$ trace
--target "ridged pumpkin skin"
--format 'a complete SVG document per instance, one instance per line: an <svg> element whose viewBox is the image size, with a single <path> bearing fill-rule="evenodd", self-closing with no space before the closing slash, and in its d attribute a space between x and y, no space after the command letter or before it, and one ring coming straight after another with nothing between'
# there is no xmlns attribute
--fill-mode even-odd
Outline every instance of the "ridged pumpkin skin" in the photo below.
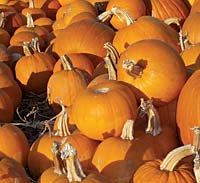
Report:
<svg viewBox="0 0 200 183"><path fill-rule="evenodd" d="M131 44L141 40L148 39L157 39L162 41L168 44L180 52L178 33L171 27L160 20L156 18L149 16L143 16L139 18L134 22L134 23L129 26L122 29L117 32L113 40L113 44L117 50L120 54L128 48Z"/></svg>
<svg viewBox="0 0 200 183"><path fill-rule="evenodd" d="M22 88L25 92L31 92L40 93L46 91L48 81L53 72L53 69L56 61L55 60L52 56L47 53L40 52L36 52L32 55L28 56L24 56L20 59L18 61L15 68L16 75L16 79L19 81Z"/></svg>
<svg viewBox="0 0 200 183"><path fill-rule="evenodd" d="M26 167L29 148L28 140L25 135L21 129L13 125L8 123L9 124L6 124L1 127L0 128L0 145L1 143L0 150L0 157L6 157L6 156L14 159L18 162L23 166Z"/></svg>
<svg viewBox="0 0 200 183"><path fill-rule="evenodd" d="M169 128L164 128L160 135L154 137L150 135L144 134L145 126L140 124L140 127L134 129L134 133L133 135L135 139L131 140L123 140L117 137L113 137L106 139L100 143L93 157L92 163L97 170L104 175L109 178L112 183L126 183L130 181L134 173L140 165L149 160L152 160L156 158L164 158L167 153L179 145L178 144L176 133L172 130ZM168 141L164 140L168 138Z"/></svg>
<svg viewBox="0 0 200 183"><path fill-rule="evenodd" d="M189 9L186 4L183 0L144 0L146 4L147 8L147 13L152 16L158 18L162 20L165 20L169 18L173 18L175 17L179 18L183 20L186 19L189 14Z"/></svg>
<svg viewBox="0 0 200 183"><path fill-rule="evenodd" d="M7 158L2 158L0 161L0 182L3 183L12 183L16 182L23 183L31 183L30 180L29 180L25 170L21 164L14 160L6 157Z"/></svg>
<svg viewBox="0 0 200 183"><path fill-rule="evenodd" d="M184 23L182 27L183 36L187 35L188 33L188 39L191 44L196 44L200 42L200 24L196 22L199 22L200 16L200 12L195 12L197 13L191 13L187 18Z"/></svg>
<svg viewBox="0 0 200 183"><path fill-rule="evenodd" d="M189 0L192 5L190 13L200 12L200 1L198 0Z"/></svg>
<svg viewBox="0 0 200 183"><path fill-rule="evenodd" d="M145 96L149 98L153 98L157 106L171 101L177 97L183 86L186 80L186 69L183 61L178 53L172 48L168 45L158 40L142 40L131 45L126 51L122 53L119 60L117 64L117 70L118 80L126 82L134 86L141 92L141 96ZM142 72L141 77L134 77L128 73L126 69L124 69L122 65L125 60L134 60L137 65L143 69Z"/></svg>
<svg viewBox="0 0 200 183"><path fill-rule="evenodd" d="M170 172L171 171L160 170L160 165L162 161L157 159L157 160L147 162L140 167L139 168L133 176L133 182L136 183L156 183L154 182L161 183L196 183L195 178L192 172L193 167L186 163L185 164L183 163L177 167L174 171Z"/></svg>
<svg viewBox="0 0 200 183"><path fill-rule="evenodd" d="M109 81L110 82L103 83L90 87L86 89L78 95L73 104L71 110L71 114L72 120L76 125L81 132L90 138L97 140L102 140L107 138L111 136L120 136L122 131L123 126L128 119L132 119L135 120L137 115L137 107L135 95L128 87L122 84L118 83Z"/></svg>
<svg viewBox="0 0 200 183"><path fill-rule="evenodd" d="M200 77L200 70L196 70L192 75L187 81L184 86L179 96L177 107L177 116L176 116L179 132L180 130L180 135L181 139L184 144L189 144L193 142L193 131L187 129L193 128L195 126L199 126L200 124L199 120L200 116L200 110L199 106L200 98L200 93L199 91L200 85L199 81Z"/></svg>
<svg viewBox="0 0 200 183"><path fill-rule="evenodd" d="M103 23L98 22L94 20L83 20L85 21L77 22L75 23L70 25L66 28L56 37L52 50L54 52L58 55L61 56L65 54L74 53L86 53L94 55L98 57L103 57L106 55L106 51L103 47L104 43L108 42L112 42L113 36L114 38L115 33L111 28Z"/></svg>
<svg viewBox="0 0 200 183"><path fill-rule="evenodd" d="M134 0L134 2L131 0L109 0L108 5L107 3L106 11L110 11L113 7L119 7L121 9L126 11L130 17L134 19L138 19L140 17L145 15L146 13L146 8L145 4L143 0ZM125 17L123 17L119 15L122 20L118 19L120 18L114 15L111 19L110 22L113 27L118 30L122 28L127 26L127 24L124 18Z"/></svg>

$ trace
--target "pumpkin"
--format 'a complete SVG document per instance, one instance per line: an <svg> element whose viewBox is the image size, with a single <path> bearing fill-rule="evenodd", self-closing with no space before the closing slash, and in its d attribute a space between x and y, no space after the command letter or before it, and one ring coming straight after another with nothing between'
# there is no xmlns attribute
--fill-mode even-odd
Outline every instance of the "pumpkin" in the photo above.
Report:
<svg viewBox="0 0 200 183"><path fill-rule="evenodd" d="M186 183L190 182L191 183L195 183L196 181L193 172L193 168L190 163L182 163L178 165L179 161L186 156L185 153L186 150L184 151L179 148L172 150L166 157L163 161L159 159L154 160L146 162L140 167L139 168L133 176L133 179L134 183L147 183L155 182L155 181L159 183L174 183L172 182L181 183ZM191 152L187 154L187 156L193 154ZM188 149L185 146L184 149ZM187 150L190 151L192 150ZM174 158L176 157L177 159Z"/></svg>
<svg viewBox="0 0 200 183"><path fill-rule="evenodd" d="M126 51L122 53L118 61L117 66L117 72L118 80L126 82L132 85L139 90L138 94L140 95L140 98L143 97L153 98L155 105L159 106L169 102L176 98L179 94L186 80L186 71L184 63L180 55L171 47L165 43L159 40L143 40L132 44Z"/></svg>
<svg viewBox="0 0 200 183"><path fill-rule="evenodd" d="M23 131L19 128L9 123L7 123L0 127L0 145L1 143L0 150L0 157L9 157L16 160L18 162L25 167L26 167L27 162L27 158L29 149L29 145L28 140Z"/></svg>
<svg viewBox="0 0 200 183"><path fill-rule="evenodd" d="M70 59L74 67L78 68L79 69L84 70L90 74L91 76L94 70L94 65L92 63L91 59L84 54L78 53L73 54L72 52L72 54L68 54L68 56ZM54 68L53 72L55 73L56 72L64 69L63 66L61 59L59 59L56 63L54 67Z"/></svg>
<svg viewBox="0 0 200 183"><path fill-rule="evenodd" d="M108 138L101 142L97 148L93 157L92 162L94 166L100 173L109 178L110 181L114 183L126 183L131 182L132 177L134 173L140 165L142 165L145 161L164 157L169 151L178 146L176 135L172 129L168 128L164 128L160 134L155 137L151 135L144 134L144 123L136 124L140 121L127 120L126 124L124 126L121 137L112 137ZM166 137L169 141L167 142L165 141ZM158 124L153 127L153 128Z"/></svg>
<svg viewBox="0 0 200 183"><path fill-rule="evenodd" d="M9 45L10 39L11 38L9 33L4 29L4 25L5 21L4 13L1 13L2 16L0 16L0 44L2 44L6 46L7 47Z"/></svg>
<svg viewBox="0 0 200 183"><path fill-rule="evenodd" d="M200 25L193 22L197 22L199 21L200 13L200 12L195 12L197 13L191 13L187 18L184 23L182 27L182 32L183 36L187 36L188 41L192 44L195 44L200 42L199 29L200 31Z"/></svg>
<svg viewBox="0 0 200 183"><path fill-rule="evenodd" d="M180 93L177 106L177 112L176 119L179 131L179 133L181 140L183 144L192 144L193 134L191 131L187 131L194 126L199 126L199 106L198 108L199 102L199 84L200 74L199 70L196 70L190 77L185 84Z"/></svg>
<svg viewBox="0 0 200 183"><path fill-rule="evenodd" d="M92 55L93 55L98 58L101 58L105 56L105 51L103 48L103 44L106 42L111 42L114 36L115 32L108 26L103 23L93 20L82 20L84 21L74 23L65 28L56 38L53 44L52 51L53 52L59 56L61 56L65 54L74 53L86 53ZM76 35L77 36L72 36L72 35Z"/></svg>
<svg viewBox="0 0 200 183"><path fill-rule="evenodd" d="M90 138L97 140L103 140L109 137L116 136L120 136L123 126L126 120L131 118L135 120L137 115L137 105L135 95L131 89L125 85L121 84L116 81L110 81L108 82L100 83L86 89L79 94L72 105L71 112L72 121L76 124L77 128L84 134Z"/></svg>
<svg viewBox="0 0 200 183"><path fill-rule="evenodd" d="M45 11L40 8L36 8L34 4L34 0L29 0L29 7L25 8L20 12L25 16L27 15L27 13L31 14L33 18L33 20L37 20L35 19L42 17L46 17L46 15Z"/></svg>
<svg viewBox="0 0 200 183"><path fill-rule="evenodd" d="M110 11L113 9L111 8L117 7L122 10L126 12L132 19L137 19L140 17L145 15L146 13L146 8L145 4L143 0L134 0L134 4L132 0L126 0L122 1L114 0L109 0L108 5L107 3L106 11ZM123 15L119 13L117 13L111 18L110 23L114 28L118 30L127 26L125 17L123 17Z"/></svg>
<svg viewBox="0 0 200 183"><path fill-rule="evenodd" d="M51 104L56 113L57 112L59 111L60 107L59 105L58 107L58 98L63 102L64 106L68 107L72 105L75 99L86 87L88 82L89 74L86 76L83 71L80 70L75 68L70 60L68 56L65 56L61 57L64 70L59 71L54 73L49 79L47 86L48 90L48 99L50 106Z"/></svg>
<svg viewBox="0 0 200 183"><path fill-rule="evenodd" d="M29 151L28 154L28 159L27 164L28 162L28 167L30 174L33 178L37 180L44 171L48 168L53 166L53 155L51 151L51 148L52 144L54 141L61 142L63 138L59 136L51 136L49 131L49 133L46 133L35 140L31 146Z"/></svg>
<svg viewBox="0 0 200 183"><path fill-rule="evenodd" d="M166 24L162 21L156 18L149 16L142 16L129 26L126 27L118 31L117 32L113 40L113 44L119 53L120 54L128 48L131 44L141 40L148 39L157 39L162 41L168 44L180 52L179 42L179 38L178 34L173 28ZM148 28L148 32L146 31Z"/></svg>
<svg viewBox="0 0 200 183"><path fill-rule="evenodd" d="M31 183L27 175L25 170L21 164L14 160L10 158L4 157L6 158L1 158L0 163L0 179L1 183L12 183L16 182L25 183Z"/></svg>
<svg viewBox="0 0 200 183"><path fill-rule="evenodd" d="M9 52L7 48L4 44L0 44L0 62L7 64L11 69L13 66L11 54Z"/></svg>
<svg viewBox="0 0 200 183"><path fill-rule="evenodd" d="M9 76L10 79L14 79L14 76L12 71L9 66L8 67L5 63L1 62L0 63L0 74L6 74L8 78Z"/></svg>
<svg viewBox="0 0 200 183"><path fill-rule="evenodd" d="M175 17L179 18L183 23L184 21L187 17L189 15L189 11L190 11L185 2L186 1L178 0L169 0L165 1L161 0L144 0L144 1L146 4L147 10L147 14L162 20L166 20L166 19Z"/></svg>
<svg viewBox="0 0 200 183"><path fill-rule="evenodd" d="M11 99L6 92L2 89L0 89L0 121L3 123L8 123L12 122L14 115L14 105Z"/></svg>
<svg viewBox="0 0 200 183"><path fill-rule="evenodd" d="M15 109L18 107L21 102L22 97L22 93L21 89L18 84L14 79L12 79L5 74L7 73L2 73L4 74L0 74L0 88L6 92L11 99L12 102L14 106L14 110Z"/></svg>
<svg viewBox="0 0 200 183"><path fill-rule="evenodd" d="M89 12L82 12L74 16L73 17L69 23L70 24L84 20L88 19L87 20L89 19L90 20L95 20L96 18L97 17L93 14Z"/></svg>
<svg viewBox="0 0 200 183"><path fill-rule="evenodd" d="M17 0L8 0L10 1L6 4L14 8L15 10L16 8L16 11L20 13L22 10L23 9L28 7L28 0L27 2L23 1L19 0L21 1Z"/></svg>
<svg viewBox="0 0 200 183"><path fill-rule="evenodd" d="M54 158L54 167L52 167L46 170L41 176L38 183L42 183L67 182L73 182L80 181L78 182L87 181L95 181L101 183L107 182L105 177L97 173L87 173L90 175L86 175L82 169L78 158L76 149L69 143L65 143L64 147L61 147L62 143L54 142L52 146L52 150Z"/></svg>
<svg viewBox="0 0 200 183"><path fill-rule="evenodd" d="M58 0L34 0L35 9L36 8L41 8L46 13L47 17L53 20L55 20L56 16L56 13L58 9L59 9L61 5L59 4Z"/></svg>
<svg viewBox="0 0 200 183"><path fill-rule="evenodd" d="M17 63L15 68L16 78L19 82L24 92L31 92L40 93L46 91L47 85L47 83L50 77L53 72L53 68L55 63L55 59L50 54L42 52L39 52L39 50L34 50L36 51L32 54L30 49L28 45L24 45L24 51L26 55L20 58ZM27 64L29 65L28 69L23 69L26 68Z"/></svg>
<svg viewBox="0 0 200 183"><path fill-rule="evenodd" d="M64 6L64 5L72 3L72 2L76 0L58 0L58 2L62 5L60 6Z"/></svg>
<svg viewBox="0 0 200 183"><path fill-rule="evenodd" d="M200 43L198 44L190 45L190 46L186 48L181 52L181 56L184 62L186 67L189 74L191 74L196 70L200 68Z"/></svg>
<svg viewBox="0 0 200 183"><path fill-rule="evenodd" d="M195 12L200 12L200 1L199 0L190 0L191 2L190 3L192 3L192 7L191 7L191 10L190 13L192 14L192 13L195 13ZM193 1L193 2L192 2Z"/></svg>
<svg viewBox="0 0 200 183"><path fill-rule="evenodd" d="M40 17L42 18L38 18L38 19L34 21L34 25L37 26L41 26L45 28L49 31L49 34L52 30L52 28L53 20L47 17Z"/></svg>

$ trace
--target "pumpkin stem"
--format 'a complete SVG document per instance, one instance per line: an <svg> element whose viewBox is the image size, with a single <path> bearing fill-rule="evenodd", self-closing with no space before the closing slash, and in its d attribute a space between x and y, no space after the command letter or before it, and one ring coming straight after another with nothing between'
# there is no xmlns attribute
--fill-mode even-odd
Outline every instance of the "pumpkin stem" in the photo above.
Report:
<svg viewBox="0 0 200 183"><path fill-rule="evenodd" d="M26 27L29 28L34 28L35 27L33 19L31 14L27 12L26 16L27 20L27 24Z"/></svg>
<svg viewBox="0 0 200 183"><path fill-rule="evenodd" d="M180 147L177 148L168 153L167 155L162 162L160 166L161 171L162 170L169 171L173 171L180 160L186 157L194 154L193 148L191 147L194 147L190 144L188 145L187 145Z"/></svg>
<svg viewBox="0 0 200 183"><path fill-rule="evenodd" d="M67 171L66 170L64 166L63 162L61 158L61 154L60 149L61 143L57 142L53 142L52 148L51 149L53 154L54 168L54 173L59 174L59 175L66 174Z"/></svg>
<svg viewBox="0 0 200 183"><path fill-rule="evenodd" d="M113 13L110 11L106 11L102 13L96 17L97 20L101 22L105 22L104 23L109 21L112 17Z"/></svg>
<svg viewBox="0 0 200 183"><path fill-rule="evenodd" d="M160 124L160 119L157 111L153 105L152 100L146 100L145 102L143 98L140 99L141 102L139 108L140 109L139 116L142 117L143 117L143 115L147 114L148 118L148 124L146 129L146 133L151 135L156 136L161 133L162 130Z"/></svg>
<svg viewBox="0 0 200 183"><path fill-rule="evenodd" d="M121 136L120 136L123 140L127 139L128 140L133 140L134 138L133 134L134 120L128 119L130 120L127 120L123 127Z"/></svg>
<svg viewBox="0 0 200 183"><path fill-rule="evenodd" d="M135 21L136 20L129 16L129 15L125 10L121 9L118 7L113 7L111 10L111 11L113 14L113 15L117 16L117 17L122 23L124 20L125 19L127 26L128 26L135 22ZM122 16L123 17L120 16L121 14Z"/></svg>
<svg viewBox="0 0 200 183"><path fill-rule="evenodd" d="M64 55L60 57L61 59L61 60L64 70L69 71L74 70L73 64L72 63L70 59L67 55Z"/></svg>
<svg viewBox="0 0 200 183"><path fill-rule="evenodd" d="M143 67L142 67L133 60L124 60L122 64L122 66L130 76L132 76L134 79L142 77L143 71Z"/></svg>
<svg viewBox="0 0 200 183"><path fill-rule="evenodd" d="M29 0L29 8L33 9L34 8L35 8L34 0Z"/></svg>
<svg viewBox="0 0 200 183"><path fill-rule="evenodd" d="M180 23L181 19L176 17L170 17L172 18L165 19L164 22L165 23L168 25L175 24L179 27L180 27Z"/></svg>
<svg viewBox="0 0 200 183"><path fill-rule="evenodd" d="M60 137L69 136L71 134L68 127L68 115L65 107L63 103L60 99L56 99L58 100L60 105L62 109L58 116L58 129L56 133L54 134L57 136L62 136Z"/></svg>
<svg viewBox="0 0 200 183"><path fill-rule="evenodd" d="M105 43L104 46L104 48L108 49L107 50L107 54L105 58L104 59L105 62L108 69L108 72L109 80L117 80L117 74L115 66L119 58L119 56L116 50L112 45L111 43Z"/></svg>
<svg viewBox="0 0 200 183"><path fill-rule="evenodd" d="M188 37L188 33L184 36L183 37L182 31L180 28L179 35L179 42L181 43L179 43L181 47L182 52L183 51L191 45L189 42Z"/></svg>
<svg viewBox="0 0 200 183"><path fill-rule="evenodd" d="M5 14L6 13L2 12L0 14L0 28L4 28L6 19Z"/></svg>
<svg viewBox="0 0 200 183"><path fill-rule="evenodd" d="M40 54L41 51L39 45L40 47L39 42L39 41L38 37L34 37L36 38L33 38L30 44L30 45L34 51L39 52Z"/></svg>
<svg viewBox="0 0 200 183"><path fill-rule="evenodd" d="M70 143L65 143L64 147L61 150L61 157L67 170L67 175L69 182L76 181L81 182L86 176L83 171L81 165L77 156L77 150L75 148L74 149Z"/></svg>
<svg viewBox="0 0 200 183"><path fill-rule="evenodd" d="M30 42L23 42L23 45L22 45L25 56L31 56L32 54L31 50L30 49Z"/></svg>

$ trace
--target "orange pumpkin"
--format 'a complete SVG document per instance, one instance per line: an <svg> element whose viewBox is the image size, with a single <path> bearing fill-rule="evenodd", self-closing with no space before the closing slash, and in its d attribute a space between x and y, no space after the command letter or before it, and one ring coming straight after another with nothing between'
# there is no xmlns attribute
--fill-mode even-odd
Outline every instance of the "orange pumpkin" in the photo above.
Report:
<svg viewBox="0 0 200 183"><path fill-rule="evenodd" d="M16 78L19 81L22 88L25 92L31 92L40 93L46 91L47 83L50 77L53 72L53 68L55 63L55 59L49 54L48 53L40 52L37 50L32 54L29 47L26 45L24 45L24 49L26 56L21 57L18 61L15 68ZM23 69L26 68L27 64L29 65L28 69Z"/></svg>
<svg viewBox="0 0 200 183"><path fill-rule="evenodd" d="M184 86L180 93L177 106L177 113L176 118L180 136L181 140L184 144L191 144L193 139L193 135L192 131L187 130L195 126L199 126L199 120L200 116L199 107L198 108L200 99L199 94L199 87L200 71L198 70L194 72L187 81Z"/></svg>
<svg viewBox="0 0 200 183"><path fill-rule="evenodd" d="M86 53L92 55L93 55L98 58L101 58L105 56L106 52L104 48L103 49L103 44L106 42L111 42L114 36L115 32L108 26L103 23L93 20L82 20L84 21L74 23L65 28L56 38L53 44L52 52L56 53L59 57L65 54L74 53ZM77 36L72 36L72 35L76 35Z"/></svg>
<svg viewBox="0 0 200 183"><path fill-rule="evenodd" d="M200 24L196 24L195 22L198 22L200 17L200 12L195 12L197 13L191 13L187 18L184 23L182 27L182 30L183 36L187 36L188 41L192 44L195 44L200 42L200 34L199 32L200 28Z"/></svg>
<svg viewBox="0 0 200 183"><path fill-rule="evenodd" d="M16 182L25 183L31 183L27 175L25 170L21 164L14 160L10 158L4 157L6 158L2 158L0 162L0 182L3 183L12 183Z"/></svg>
<svg viewBox="0 0 200 183"><path fill-rule="evenodd" d="M132 85L139 90L139 97L145 97L152 98L157 106L162 105L171 101L176 98L179 94L186 80L186 69L183 61L177 51L165 43L161 41L157 40L143 40L135 43L130 46L126 51L122 53L119 60L117 64L117 72L118 80L126 82Z"/></svg>
<svg viewBox="0 0 200 183"><path fill-rule="evenodd" d="M72 106L71 111L71 116L72 120L76 125L79 130L84 134L90 138L97 140L103 140L109 137L114 136L118 136L121 134L123 126L127 119L131 119L135 120L137 115L137 110L138 112L137 105L135 95L130 88L125 85L121 84L116 81L110 81L108 82L100 83L86 89L79 94L75 100Z"/></svg>
<svg viewBox="0 0 200 183"><path fill-rule="evenodd" d="M60 58L62 58L62 63L64 68L65 69L54 73L49 79L47 86L48 90L48 99L50 106L51 104L53 108L57 113L60 109L60 106L58 106L58 98L63 102L64 106L68 107L72 105L76 97L86 88L88 81L89 74L86 76L83 71L73 67L73 65L69 58L70 57L64 56Z"/></svg>
<svg viewBox="0 0 200 183"><path fill-rule="evenodd" d="M119 53L120 54L128 48L131 44L141 40L148 39L157 39L162 41L168 44L180 52L179 42L179 38L178 34L173 28L166 24L162 21L156 18L149 16L142 16L129 26L126 27L118 31L115 36L113 40L113 44Z"/></svg>
<svg viewBox="0 0 200 183"><path fill-rule="evenodd" d="M29 148L28 140L27 138L21 129L13 125L8 123L9 124L5 124L1 127L0 128L0 145L1 143L0 150L0 157L9 157L16 160L18 162L25 167L26 167L27 163L27 159ZM1 175L1 170L0 173Z"/></svg>

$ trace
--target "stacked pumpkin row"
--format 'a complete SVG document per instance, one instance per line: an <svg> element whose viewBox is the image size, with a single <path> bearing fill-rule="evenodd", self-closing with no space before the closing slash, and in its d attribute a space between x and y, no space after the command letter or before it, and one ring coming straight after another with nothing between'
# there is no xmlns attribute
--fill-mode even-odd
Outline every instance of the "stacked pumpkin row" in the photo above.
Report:
<svg viewBox="0 0 200 183"><path fill-rule="evenodd" d="M30 182L25 172L25 167L32 178L39 183L56 183L78 181L89 181L121 183L133 182L137 183L151 181L172 182L198 182L198 172L199 128L195 127L193 132L189 129L198 125L199 112L198 108L199 68L198 64L200 51L199 46L199 31L200 1L188 2L178 0L174 1L147 1L139 0L131 1L127 0L122 2L114 0L100 2L80 0L48 0L44 1L38 0L22 1L10 0L0 6L1 12L1 61L0 100L2 111L0 117L1 122L7 123L0 128L1 143L0 151L3 175L10 173L8 178L2 177L2 181L9 181ZM10 123L14 117L14 112L20 104L24 95L29 92L40 94L46 91L49 104L55 113L53 129L36 139L29 148L28 139L20 129ZM188 159L179 167L178 162L187 156L196 155L193 172L192 159ZM154 167L160 176L161 174L168 172L162 179L154 177ZM151 161L157 159L162 159L169 154L161 164L161 160ZM178 179L170 173L178 174ZM7 139L13 143L5 143Z"/></svg>

